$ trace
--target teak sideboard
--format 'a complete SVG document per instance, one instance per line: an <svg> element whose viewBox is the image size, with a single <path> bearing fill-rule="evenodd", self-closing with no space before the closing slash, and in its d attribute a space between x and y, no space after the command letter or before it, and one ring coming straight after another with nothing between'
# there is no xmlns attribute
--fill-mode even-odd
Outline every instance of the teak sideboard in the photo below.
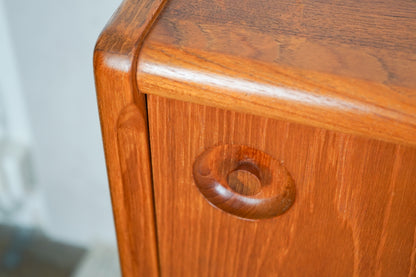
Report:
<svg viewBox="0 0 416 277"><path fill-rule="evenodd" d="M409 0L346 0L342 1L290 0L124 0L98 39L94 54L95 78L105 152L123 276L416 276L416 2Z"/></svg>

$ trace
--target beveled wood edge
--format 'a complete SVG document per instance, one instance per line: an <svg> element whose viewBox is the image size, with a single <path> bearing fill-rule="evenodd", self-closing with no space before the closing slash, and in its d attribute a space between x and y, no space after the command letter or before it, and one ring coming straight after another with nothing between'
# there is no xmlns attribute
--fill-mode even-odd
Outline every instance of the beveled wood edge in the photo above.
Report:
<svg viewBox="0 0 416 277"><path fill-rule="evenodd" d="M101 127L115 223L119 252L121 268L123 276L158 276L160 271L153 198L153 192L145 96L138 91L136 78L137 60L141 46L146 35L162 9L167 0L124 0L112 17L98 38L94 51L94 72ZM134 159L136 165L141 165L133 170L129 169L129 160ZM134 144L138 147L129 147Z"/></svg>
<svg viewBox="0 0 416 277"><path fill-rule="evenodd" d="M349 79L317 72L311 72L288 68L277 68L250 60L226 56L218 56L214 53L201 52L195 49L175 49L165 45L146 41L138 63L137 79L139 89L144 93L221 108L308 125L405 145L416 146L416 108L402 99L390 99L386 96L390 91L399 90L405 94L415 93L412 89L393 87L357 79ZM245 87L238 91L231 85L240 83ZM362 92L372 90L371 99ZM246 68L248 72L243 72L241 68ZM256 89L265 91L256 93ZM367 97L363 100L362 95Z"/></svg>

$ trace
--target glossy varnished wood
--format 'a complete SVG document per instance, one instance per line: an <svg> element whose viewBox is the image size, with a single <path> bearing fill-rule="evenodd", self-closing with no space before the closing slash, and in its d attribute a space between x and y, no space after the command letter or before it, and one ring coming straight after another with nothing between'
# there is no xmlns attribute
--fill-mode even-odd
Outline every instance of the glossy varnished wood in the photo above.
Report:
<svg viewBox="0 0 416 277"><path fill-rule="evenodd" d="M150 95L148 99L150 135L161 268L162 276L416 276L416 148L408 147L302 125L183 102ZM193 179L192 166L199 155L211 147L225 144L246 145L260 150L283 162L296 184L296 200L289 210L278 217L254 222L240 219L211 206L197 188Z"/></svg>
<svg viewBox="0 0 416 277"><path fill-rule="evenodd" d="M153 200L151 170L147 128L147 119L145 97L137 91L136 79L137 57L144 38L164 4L164 0L145 0L141 1L131 0L126 0L121 5L98 39L94 53L94 68L97 94L107 167L114 214L121 265L123 276L158 276L158 259Z"/></svg>
<svg viewBox="0 0 416 277"><path fill-rule="evenodd" d="M356 0L340 1L266 1L201 0L195 1L174 0L169 2L144 44L138 65L138 86L145 93L255 114L267 117L283 119L339 131L367 136L408 145L416 145L416 5L414 1L402 0L360 1Z"/></svg>
<svg viewBox="0 0 416 277"><path fill-rule="evenodd" d="M165 276L416 276L416 148L416 3L408 0L388 1L293 1L171 0L157 21L166 0L125 0L100 36L93 55L98 99L123 276L156 276L159 272ZM277 160L287 169L296 187L296 199L292 206L278 217L251 222L228 214L209 204L194 182L193 166L200 154L217 145L242 145L256 148ZM227 176L226 182L239 194L257 194L261 189L261 176L255 170L242 166ZM152 156L150 160L145 96L138 91L149 94L150 139ZM252 211L242 211L234 204L232 212L239 217ZM160 98L156 95L203 104L207 106ZM250 184L247 188L240 184L241 179ZM153 195L151 167L154 179Z"/></svg>
<svg viewBox="0 0 416 277"><path fill-rule="evenodd" d="M255 220L275 217L282 214L288 210L295 200L296 190L294 181L283 165L278 161L269 155L257 149L242 145L220 145L206 150L196 158L193 167L193 176L196 184L200 191L210 203L226 212L243 218Z"/></svg>

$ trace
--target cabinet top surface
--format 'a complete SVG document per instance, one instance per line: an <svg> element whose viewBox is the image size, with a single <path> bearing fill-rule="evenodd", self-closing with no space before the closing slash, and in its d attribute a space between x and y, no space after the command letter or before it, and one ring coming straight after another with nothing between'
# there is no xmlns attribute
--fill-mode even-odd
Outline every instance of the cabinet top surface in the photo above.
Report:
<svg viewBox="0 0 416 277"><path fill-rule="evenodd" d="M224 0L201 0L195 1L169 0L144 43L140 53L137 75L139 89L145 93L154 94L267 116L281 118L321 127L370 136L390 141L416 144L416 2L408 0L388 1L349 0L345 1L302 0L298 1L286 0L273 1L269 0L244 1Z"/></svg>

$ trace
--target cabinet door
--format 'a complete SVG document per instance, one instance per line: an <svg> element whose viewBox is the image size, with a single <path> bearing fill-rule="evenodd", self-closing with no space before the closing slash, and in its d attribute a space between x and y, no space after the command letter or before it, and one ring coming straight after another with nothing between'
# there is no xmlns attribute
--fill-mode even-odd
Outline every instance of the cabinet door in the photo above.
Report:
<svg viewBox="0 0 416 277"><path fill-rule="evenodd" d="M416 149L301 125L157 97L149 95L148 100L149 122L159 251L162 276L380 276L415 276L416 242ZM196 186L192 170L197 157L209 148L220 145L243 145L257 149L279 161L293 179L297 197L292 206L281 215L267 219L248 220L221 210L207 200ZM218 161L212 160L211 164L221 163L221 156Z"/></svg>

